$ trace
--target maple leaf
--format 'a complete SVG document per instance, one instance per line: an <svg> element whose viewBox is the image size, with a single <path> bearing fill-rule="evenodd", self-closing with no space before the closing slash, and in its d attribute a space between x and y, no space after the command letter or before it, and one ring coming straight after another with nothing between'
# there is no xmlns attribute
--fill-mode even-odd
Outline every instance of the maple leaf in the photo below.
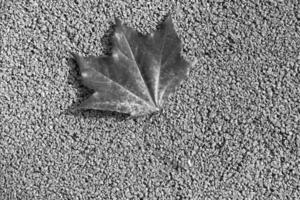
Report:
<svg viewBox="0 0 300 200"><path fill-rule="evenodd" d="M159 111L167 97L176 90L175 88L187 75L189 63L182 58L181 53L181 42L174 28L170 15L161 25L160 29L148 35L142 35L133 29L125 25L118 19L116 19L116 25L113 39L112 56L92 56L84 57L74 54L76 61L79 66L83 83L87 87L95 91L92 95L79 106L79 108L86 109L107 110L130 114L132 116L137 116L144 115Z"/></svg>

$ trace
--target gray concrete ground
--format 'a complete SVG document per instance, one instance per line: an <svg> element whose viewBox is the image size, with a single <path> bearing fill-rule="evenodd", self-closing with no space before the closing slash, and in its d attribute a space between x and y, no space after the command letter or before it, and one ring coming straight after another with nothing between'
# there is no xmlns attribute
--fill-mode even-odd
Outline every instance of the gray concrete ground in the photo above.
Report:
<svg viewBox="0 0 300 200"><path fill-rule="evenodd" d="M93 1L73 0L68 1L40 0L9 0L1 2L0 21L0 90L0 200L27 199L68 199L72 200L81 199L300 199L300 193L300 72L300 8L299 1L268 0L254 1L187 1L183 3L172 1L111 1ZM71 57L70 51L84 55L100 55L109 52L112 27L115 15L132 27L144 33L154 30L169 12L172 12L176 29L184 45L183 56L192 61L198 59L197 63L190 71L189 77L169 100L161 114L135 119L127 119L121 114L91 111L76 112L71 110L91 93L81 85L77 67Z"/></svg>

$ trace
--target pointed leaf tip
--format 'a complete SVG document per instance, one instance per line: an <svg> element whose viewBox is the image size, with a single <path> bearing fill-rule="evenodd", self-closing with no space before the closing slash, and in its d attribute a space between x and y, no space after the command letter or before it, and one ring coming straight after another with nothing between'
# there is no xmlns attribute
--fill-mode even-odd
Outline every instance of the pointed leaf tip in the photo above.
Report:
<svg viewBox="0 0 300 200"><path fill-rule="evenodd" d="M165 27L173 29L174 26L173 21L171 15L168 15L165 19L161 25L161 27Z"/></svg>
<svg viewBox="0 0 300 200"><path fill-rule="evenodd" d="M74 60L75 59L77 62L80 58L79 54L72 52L71 53L71 54Z"/></svg>
<svg viewBox="0 0 300 200"><path fill-rule="evenodd" d="M168 14L165 21L171 21L172 23L172 18L171 14Z"/></svg>
<svg viewBox="0 0 300 200"><path fill-rule="evenodd" d="M122 21L117 17L115 17L115 21L117 26L121 26L122 25Z"/></svg>
<svg viewBox="0 0 300 200"><path fill-rule="evenodd" d="M166 18L165 19L164 23L173 24L173 22L171 14L168 14Z"/></svg>

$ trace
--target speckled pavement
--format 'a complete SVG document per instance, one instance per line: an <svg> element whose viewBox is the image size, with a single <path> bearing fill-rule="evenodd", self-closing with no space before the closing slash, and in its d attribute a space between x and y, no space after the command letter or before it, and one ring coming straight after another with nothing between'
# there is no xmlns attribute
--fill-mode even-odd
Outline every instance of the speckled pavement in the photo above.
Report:
<svg viewBox="0 0 300 200"><path fill-rule="evenodd" d="M7 200L43 200L142 199L282 199L299 199L300 195L300 6L299 1L277 0L245 1L183 1L123 1L73 0L67 1L45 0L7 0L0 3L0 200ZM128 25L145 34L155 30L168 14L172 13L173 23L183 43L183 56L195 64L190 70L189 77L180 85L159 114L129 120L123 114L100 111L76 111L72 109L92 93L81 84L77 66L72 57L72 51L84 56L110 53L110 37L113 31L114 20L116 16Z"/></svg>

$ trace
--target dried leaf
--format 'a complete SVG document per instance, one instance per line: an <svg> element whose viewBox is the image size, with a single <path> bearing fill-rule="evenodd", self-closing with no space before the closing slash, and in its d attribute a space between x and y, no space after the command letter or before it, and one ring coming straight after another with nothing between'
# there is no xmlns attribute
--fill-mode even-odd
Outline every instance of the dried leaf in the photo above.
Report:
<svg viewBox="0 0 300 200"><path fill-rule="evenodd" d="M132 116L136 116L148 114L159 111L167 97L174 92L175 88L187 75L189 63L182 58L181 54L181 42L174 28L170 15L162 24L159 30L146 36L140 34L133 29L122 24L120 20L116 18L116 26L113 41L112 56L98 56L100 57L91 56L84 58L74 54L80 69L83 84L89 88L95 91L90 97L79 106L79 108L115 111L129 114Z"/></svg>

